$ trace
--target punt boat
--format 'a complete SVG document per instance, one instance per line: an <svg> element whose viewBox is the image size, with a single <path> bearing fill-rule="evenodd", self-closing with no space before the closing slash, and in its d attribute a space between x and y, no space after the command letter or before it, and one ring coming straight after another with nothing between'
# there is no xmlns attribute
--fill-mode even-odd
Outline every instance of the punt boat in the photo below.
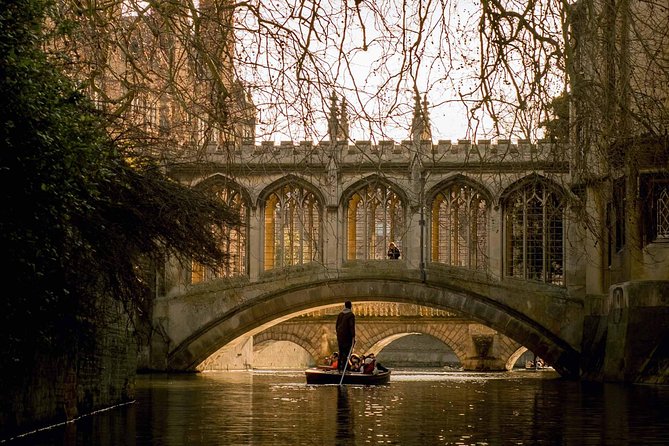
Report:
<svg viewBox="0 0 669 446"><path fill-rule="evenodd" d="M375 374L366 374L358 372L353 372L347 371L344 376L343 384L366 385L379 385L388 384L390 379L391 371L380 371ZM339 384L341 380L341 374L338 370L327 367L314 367L305 370L307 384Z"/></svg>

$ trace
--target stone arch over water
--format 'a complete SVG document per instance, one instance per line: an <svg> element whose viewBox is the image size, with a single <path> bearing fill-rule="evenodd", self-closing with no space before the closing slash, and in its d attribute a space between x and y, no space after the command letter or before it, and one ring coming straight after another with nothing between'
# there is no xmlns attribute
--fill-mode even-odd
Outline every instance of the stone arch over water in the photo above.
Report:
<svg viewBox="0 0 669 446"><path fill-rule="evenodd" d="M496 301L472 292L437 287L423 283L398 280L369 278L364 280L331 280L297 286L286 286L248 300L241 301L218 314L209 313L210 319L198 327L194 326L185 338L169 351L167 358L168 370L194 370L197 365L222 346L242 336L256 334L273 325L321 307L340 304L343 300L348 299L354 302L369 301L395 302L415 304L447 310L452 309L503 334L545 358L560 373L567 376L575 376L578 372L578 351L566 341L531 318Z"/></svg>

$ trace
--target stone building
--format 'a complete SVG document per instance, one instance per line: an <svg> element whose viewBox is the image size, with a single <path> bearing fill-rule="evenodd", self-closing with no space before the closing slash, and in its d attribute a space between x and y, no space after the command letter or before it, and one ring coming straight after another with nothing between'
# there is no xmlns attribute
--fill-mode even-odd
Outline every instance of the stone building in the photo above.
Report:
<svg viewBox="0 0 669 446"><path fill-rule="evenodd" d="M168 172L184 184L207 189L239 211L243 224L221 235L231 261L224 269L213 271L191 262L167 262L158 298L168 298L229 280L257 282L318 264L334 270L343 266L385 260L389 242L399 245L403 265L423 271L428 265L445 267L452 274L481 274L499 281L523 281L548 285L583 303L583 320L572 336L583 340L581 347L584 373L596 378L623 379L628 375L666 371L666 344L646 340L668 338L669 241L668 56L666 32L667 8L650 2L608 2L581 0L570 7L572 40L567 48L571 111L571 142L491 140L432 141L426 98L416 97L413 122L405 141L350 141L346 104L331 96L327 140L255 144L253 103L233 74L232 8L226 3L201 2L199 11L181 11L179 3L157 4L149 11L100 11L106 18L123 17L115 31L118 45L98 48L94 37L109 22L92 20L81 37L91 50L80 55L87 62L74 76L84 79L95 101L123 128L135 130L155 154L179 163L169 163Z"/></svg>
<svg viewBox="0 0 669 446"><path fill-rule="evenodd" d="M61 2L61 15L79 23L71 34L53 43L52 54L65 53L72 62L66 65L70 75L80 81L89 94L95 106L107 119L112 132L122 144L132 145L137 154L150 154L157 160L176 162L183 156L191 158L203 153L211 146L238 144L244 139L254 139L256 112L250 96L236 77L231 61L235 43L233 37L232 8L225 2L201 1L198 9L191 10L187 3L175 2L136 3L112 2L97 7ZM85 12L77 8L88 8Z"/></svg>
<svg viewBox="0 0 669 446"><path fill-rule="evenodd" d="M585 329L593 362L601 360L601 350L608 352L601 371L607 379L620 380L637 372L642 357L656 364L653 373L666 374L669 289L669 141L667 134L669 123L669 42L665 32L669 18L668 6L650 2L609 2L580 0L572 6L572 64L570 68L572 112L571 188L582 203L579 219L582 237L583 272L574 295L584 295L589 316ZM655 336L665 337L664 343L656 348L654 359L648 359L648 339ZM601 336L601 322L608 323L608 335Z"/></svg>

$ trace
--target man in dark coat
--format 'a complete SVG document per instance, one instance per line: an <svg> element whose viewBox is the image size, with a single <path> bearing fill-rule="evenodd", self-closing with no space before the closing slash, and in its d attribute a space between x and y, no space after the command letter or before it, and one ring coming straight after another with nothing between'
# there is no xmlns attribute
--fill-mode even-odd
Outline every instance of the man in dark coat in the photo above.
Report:
<svg viewBox="0 0 669 446"><path fill-rule="evenodd" d="M338 314L336 325L336 330L339 352L338 371L343 372L347 359L355 341L355 316L352 311L352 304L349 300L345 302L345 308Z"/></svg>

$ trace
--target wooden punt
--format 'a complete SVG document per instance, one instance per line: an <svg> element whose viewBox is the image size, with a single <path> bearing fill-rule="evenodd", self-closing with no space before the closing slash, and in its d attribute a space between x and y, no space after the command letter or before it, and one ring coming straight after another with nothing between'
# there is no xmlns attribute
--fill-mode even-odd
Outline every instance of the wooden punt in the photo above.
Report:
<svg viewBox="0 0 669 446"><path fill-rule="evenodd" d="M365 385L379 385L388 384L390 378L391 370L380 371L376 374L366 374L358 372L346 372L343 380L343 384ZM323 367L316 367L305 370L307 384L339 384L341 379L341 373L336 370Z"/></svg>

